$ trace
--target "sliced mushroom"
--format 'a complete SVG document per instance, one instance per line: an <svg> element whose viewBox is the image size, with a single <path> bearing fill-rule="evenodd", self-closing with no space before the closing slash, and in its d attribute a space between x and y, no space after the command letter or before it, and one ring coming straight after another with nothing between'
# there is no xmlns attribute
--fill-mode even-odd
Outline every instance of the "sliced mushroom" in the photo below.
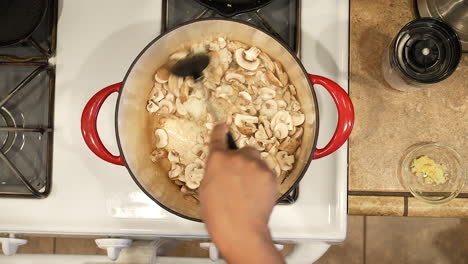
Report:
<svg viewBox="0 0 468 264"><path fill-rule="evenodd" d="M287 137L278 147L279 150L282 150L287 152L290 154L294 154L298 148L300 144L303 131L303 127L299 127L296 132L292 137Z"/></svg>
<svg viewBox="0 0 468 264"><path fill-rule="evenodd" d="M184 58L188 56L189 52L185 50L181 50L179 51L178 51L172 54L169 58L170 60L174 60L176 61Z"/></svg>
<svg viewBox="0 0 468 264"><path fill-rule="evenodd" d="M171 74L168 79L168 90L177 97L179 97L180 93L180 89L184 81L183 78L177 76L173 74Z"/></svg>
<svg viewBox="0 0 468 264"><path fill-rule="evenodd" d="M294 99L295 100L292 100L289 106L291 111L296 112L300 110L301 108L300 103Z"/></svg>
<svg viewBox="0 0 468 264"><path fill-rule="evenodd" d="M252 102L252 98L250 94L249 93L245 91L241 91L240 93L239 91L239 98L240 98L242 103L246 104L250 104Z"/></svg>
<svg viewBox="0 0 468 264"><path fill-rule="evenodd" d="M288 76L283 70L282 64L277 61L274 62L275 66L276 75L281 83L282 84L281 87L286 86L288 83Z"/></svg>
<svg viewBox="0 0 468 264"><path fill-rule="evenodd" d="M155 131L156 147L159 148L164 148L168 143L168 137L167 132L163 129L156 129Z"/></svg>
<svg viewBox="0 0 468 264"><path fill-rule="evenodd" d="M249 61L253 61L257 60L257 58L261 52L261 50L256 47L252 46L251 48L245 51L245 59Z"/></svg>
<svg viewBox="0 0 468 264"><path fill-rule="evenodd" d="M186 79L182 84L180 88L179 95L179 96L181 103L185 103L188 99L190 91L189 80L192 80L190 79Z"/></svg>
<svg viewBox="0 0 468 264"><path fill-rule="evenodd" d="M274 116L277 113L278 109L277 102L274 100L271 99L266 101L262 104L260 111L261 116L262 115L264 115L270 118Z"/></svg>
<svg viewBox="0 0 468 264"><path fill-rule="evenodd" d="M168 154L168 160L172 163L179 163L180 161L180 155L177 151L173 150L171 150Z"/></svg>
<svg viewBox="0 0 468 264"><path fill-rule="evenodd" d="M186 175L186 186L191 189L194 190L198 188L199 187L204 175L203 170L199 169L195 169L188 175Z"/></svg>
<svg viewBox="0 0 468 264"><path fill-rule="evenodd" d="M255 139L260 140L265 140L269 138L267 134L266 133L264 126L260 124L258 127L258 129L256 133L255 134Z"/></svg>
<svg viewBox="0 0 468 264"><path fill-rule="evenodd" d="M264 87L266 88L263 88L259 89L259 96L262 100L266 101L267 100L273 99L276 95L276 93L274 89L268 88Z"/></svg>
<svg viewBox="0 0 468 264"><path fill-rule="evenodd" d="M291 113L292 122L294 126L299 126L303 124L305 120L305 115L303 113L299 112L295 112Z"/></svg>
<svg viewBox="0 0 468 264"><path fill-rule="evenodd" d="M233 90L231 86L229 85L223 85L219 87L216 90L215 96L221 98L228 99L233 94Z"/></svg>
<svg viewBox="0 0 468 264"><path fill-rule="evenodd" d="M173 94L169 92L166 94L166 95L165 99L173 103L175 102L175 98L174 94Z"/></svg>
<svg viewBox="0 0 468 264"><path fill-rule="evenodd" d="M169 178L174 179L174 178L178 178L183 172L183 170L182 166L178 164L174 164L168 174Z"/></svg>
<svg viewBox="0 0 468 264"><path fill-rule="evenodd" d="M168 82L168 78L169 80L170 73L167 67L160 67L156 72L154 76L155 81L162 84Z"/></svg>
<svg viewBox="0 0 468 264"><path fill-rule="evenodd" d="M230 73L226 73L225 77L226 81L230 82L237 81L240 83L245 83L246 80L244 75L243 75L239 73L233 72L228 72Z"/></svg>
<svg viewBox="0 0 468 264"><path fill-rule="evenodd" d="M248 145L249 138L243 135L241 135L236 141L237 146L240 148L242 148Z"/></svg>
<svg viewBox="0 0 468 264"><path fill-rule="evenodd" d="M246 59L246 55L245 50L241 48L242 49L237 49L235 52L235 59L238 65L243 68L250 71L255 71L258 67L260 64L260 60L258 59L250 60Z"/></svg>
<svg viewBox="0 0 468 264"><path fill-rule="evenodd" d="M227 49L232 52L236 51L237 50L243 48L241 49L246 49L249 47L246 44L239 41L233 40L235 41L229 41L227 44Z"/></svg>
<svg viewBox="0 0 468 264"><path fill-rule="evenodd" d="M275 157L274 157L267 152L261 152L260 155L261 159L264 160L267 165L270 169L273 169L277 164Z"/></svg>
<svg viewBox="0 0 468 264"><path fill-rule="evenodd" d="M272 71L268 70L266 71L266 75L268 79L271 84L277 87L283 87L283 85L281 81L276 77Z"/></svg>
<svg viewBox="0 0 468 264"><path fill-rule="evenodd" d="M175 110L174 105L172 102L166 99L164 99L159 102L159 108L160 113L167 114L172 114L174 111Z"/></svg>
<svg viewBox="0 0 468 264"><path fill-rule="evenodd" d="M192 153L194 154L201 159L204 159L206 156L207 149L204 145L200 144L196 145L192 148Z"/></svg>
<svg viewBox="0 0 468 264"><path fill-rule="evenodd" d="M202 42L197 42L199 43L195 43L191 45L191 53L195 54L196 53L206 53L206 49L204 43Z"/></svg>
<svg viewBox="0 0 468 264"><path fill-rule="evenodd" d="M239 132L245 135L251 135L255 133L257 129L255 125L258 121L258 117L254 116L244 115L240 114L236 114L235 118L234 119L234 124L236 125Z"/></svg>
<svg viewBox="0 0 468 264"><path fill-rule="evenodd" d="M162 159L167 157L167 151L164 149L154 149L156 150L152 151L150 158L152 162L156 162Z"/></svg>
<svg viewBox="0 0 468 264"><path fill-rule="evenodd" d="M272 129L275 137L279 139L283 139L287 137L288 135L288 128L286 124L284 123L279 123Z"/></svg>
<svg viewBox="0 0 468 264"><path fill-rule="evenodd" d="M222 37L218 37L218 43L220 48L225 48L227 44L225 39Z"/></svg>
<svg viewBox="0 0 468 264"><path fill-rule="evenodd" d="M275 71L275 67L273 62L269 56L266 53L262 52L259 54L259 58L263 61L263 63L267 69L273 72Z"/></svg>
<svg viewBox="0 0 468 264"><path fill-rule="evenodd" d="M288 130L292 130L293 128L292 119L290 113L286 111L282 110L280 111L278 111L273 117L271 121L271 126L272 130L276 130L275 128L278 124L282 123L285 124Z"/></svg>
<svg viewBox="0 0 468 264"><path fill-rule="evenodd" d="M276 101L278 108L278 110L285 110L287 107L287 105L285 101L283 100L278 100Z"/></svg>
<svg viewBox="0 0 468 264"><path fill-rule="evenodd" d="M294 97L297 93L296 89L294 85L290 84L288 87L291 94L292 95L294 95Z"/></svg>
<svg viewBox="0 0 468 264"><path fill-rule="evenodd" d="M287 103L285 104L290 105L291 101L291 95L289 91L286 91L283 95L283 100Z"/></svg>
<svg viewBox="0 0 468 264"><path fill-rule="evenodd" d="M261 151L265 150L265 148L264 144L262 144L253 137L250 137L248 140L248 145L254 148L259 151Z"/></svg>
<svg viewBox="0 0 468 264"><path fill-rule="evenodd" d="M182 104L180 99L178 97L176 100L176 111L179 115L183 116L187 115L188 112L187 111L185 108L186 107Z"/></svg>
<svg viewBox="0 0 468 264"><path fill-rule="evenodd" d="M146 108L148 112L153 113L157 112L160 108L154 101L150 100L149 100Z"/></svg>
<svg viewBox="0 0 468 264"><path fill-rule="evenodd" d="M289 155L286 151L280 151L276 154L276 158L281 169L281 170L286 171L288 171L292 169L294 162L294 157L293 155Z"/></svg>
<svg viewBox="0 0 468 264"><path fill-rule="evenodd" d="M163 99L164 95L162 93L162 85L159 83L155 82L153 87L150 92L148 96L148 99L157 102L162 99ZM162 97L158 100L156 100L157 96L158 98L160 94Z"/></svg>

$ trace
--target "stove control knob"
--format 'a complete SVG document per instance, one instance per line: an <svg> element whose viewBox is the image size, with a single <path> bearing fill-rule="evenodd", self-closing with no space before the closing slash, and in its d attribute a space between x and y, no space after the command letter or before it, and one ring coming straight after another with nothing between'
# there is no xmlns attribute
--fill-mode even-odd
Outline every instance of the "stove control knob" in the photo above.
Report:
<svg viewBox="0 0 468 264"><path fill-rule="evenodd" d="M113 261L117 260L119 256L122 249L130 247L132 240L130 239L126 239L111 238L107 239L96 239L95 241L98 247L102 249L106 249L108 258L112 260Z"/></svg>
<svg viewBox="0 0 468 264"><path fill-rule="evenodd" d="M4 255L10 256L16 254L18 247L27 243L27 240L23 239L20 239L14 238L11 234L9 238L0 238L0 241L2 245L2 248Z"/></svg>

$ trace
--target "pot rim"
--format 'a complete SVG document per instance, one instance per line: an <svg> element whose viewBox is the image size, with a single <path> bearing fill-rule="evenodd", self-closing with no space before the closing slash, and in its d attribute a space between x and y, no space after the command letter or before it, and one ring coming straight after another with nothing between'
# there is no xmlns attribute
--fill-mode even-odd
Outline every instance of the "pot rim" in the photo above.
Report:
<svg viewBox="0 0 468 264"><path fill-rule="evenodd" d="M118 94L117 103L115 113L115 127L117 143L120 154L124 163L124 165L134 181L141 190L152 200L158 205L169 212L185 219L197 222L203 222L202 219L187 216L172 209L166 206L160 202L154 197L146 191L146 190L140 183L129 167L125 157L121 144L118 125L120 101L128 77L136 63L137 63L143 54L157 41L166 35L182 27L199 22L210 21L225 21L242 24L253 28L266 34L276 41L287 50L297 63L301 69L308 83L312 93L315 111L315 133L313 143L307 161L296 180L286 192L277 199L277 202L285 197L300 183L311 163L316 149L319 129L319 111L316 93L308 75L308 74L299 58L295 54L284 42L284 41L274 36L270 33L256 26L243 21L239 21L228 18L204 18L185 22L160 34L146 45L133 61L128 69L122 82L121 88Z"/></svg>

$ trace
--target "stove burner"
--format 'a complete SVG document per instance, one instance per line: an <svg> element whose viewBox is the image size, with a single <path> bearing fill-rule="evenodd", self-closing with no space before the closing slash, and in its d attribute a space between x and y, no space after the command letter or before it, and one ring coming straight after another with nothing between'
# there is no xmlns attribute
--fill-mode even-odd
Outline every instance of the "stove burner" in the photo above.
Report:
<svg viewBox="0 0 468 264"><path fill-rule="evenodd" d="M0 142L1 146L0 151L6 154L10 151L14 144L17 138L18 134L17 132L12 129L13 128L17 129L17 124L14 118L10 112L4 107L0 107Z"/></svg>
<svg viewBox="0 0 468 264"><path fill-rule="evenodd" d="M29 5L30 10L38 8L37 3L46 4L45 12L40 22L32 33L22 38L19 43L4 46L0 43L0 103L0 196L43 198L49 194L51 187L53 123L55 75L55 67L48 61L52 61L56 46L58 0L37 0L32 1L20 0L22 4ZM9 16L14 16L13 13L0 8L0 19ZM10 1L1 1L0 6ZM18 30L17 26L10 31Z"/></svg>

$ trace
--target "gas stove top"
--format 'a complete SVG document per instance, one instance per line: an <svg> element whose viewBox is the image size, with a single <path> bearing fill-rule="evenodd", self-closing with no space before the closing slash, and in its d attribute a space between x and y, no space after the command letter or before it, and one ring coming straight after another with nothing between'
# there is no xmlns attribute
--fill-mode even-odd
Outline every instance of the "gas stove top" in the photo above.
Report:
<svg viewBox="0 0 468 264"><path fill-rule="evenodd" d="M51 186L52 154L52 138L55 73L54 67L47 61L53 57L55 50L58 1L49 0L47 10L32 34L16 44L0 47L0 78L2 82L0 86L0 172L0 196L14 196L43 198L49 194Z"/></svg>
<svg viewBox="0 0 468 264"><path fill-rule="evenodd" d="M53 157L52 161L53 180L50 195L45 199L0 199L0 209L7 210L8 214L0 214L0 233L88 234L121 237L163 237L208 238L203 224L183 219L168 212L158 206L140 190L124 167L112 165L97 158L87 147L82 138L80 127L80 119L84 107L91 97L107 85L122 81L130 65L143 48L160 33L164 1L140 0L137 6L133 0L82 0L78 1L59 1L59 20L57 29L56 72L54 98L53 124L41 125L45 129L53 128ZM347 151L346 145L332 155L312 162L300 184L300 195L293 204L275 206L270 222L270 226L274 240L336 242L344 239L346 233L347 173ZM301 59L305 68L311 73L324 75L347 89L348 55L348 21L349 1L314 0L301 2ZM318 85L315 89L320 110L320 127L318 145L323 147L333 134L336 124L336 109L329 95ZM98 121L98 129L103 142L114 155L118 155L115 131L115 107L116 93L103 104ZM25 127L34 127L28 120ZM52 132L44 132L51 138ZM38 135L42 133L30 132Z"/></svg>

